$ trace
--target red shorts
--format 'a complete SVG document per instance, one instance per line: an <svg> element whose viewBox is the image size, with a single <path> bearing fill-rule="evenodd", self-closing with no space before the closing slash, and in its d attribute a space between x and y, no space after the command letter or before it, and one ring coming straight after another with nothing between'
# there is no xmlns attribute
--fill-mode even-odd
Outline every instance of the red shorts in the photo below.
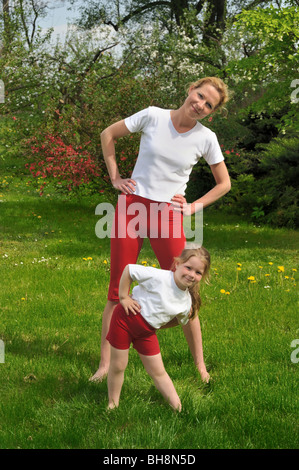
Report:
<svg viewBox="0 0 299 470"><path fill-rule="evenodd" d="M141 314L134 315L131 312L128 316L120 303L115 308L112 317L108 334L107 334L106 338L113 347L117 349L129 349L131 342L134 348L141 354L150 356L159 354L160 350L159 344L155 328L148 324Z"/></svg>
<svg viewBox="0 0 299 470"><path fill-rule="evenodd" d="M119 301L118 297L119 281L123 271L127 264L136 264L143 242L144 238L148 237L154 252L162 269L170 269L173 261L173 258L180 255L185 246L186 238L183 229L183 215L170 209L171 203L161 203L144 198L133 194L127 195L121 194L116 207L114 222L111 237L111 261L110 282L108 296L108 300L113 301Z"/></svg>

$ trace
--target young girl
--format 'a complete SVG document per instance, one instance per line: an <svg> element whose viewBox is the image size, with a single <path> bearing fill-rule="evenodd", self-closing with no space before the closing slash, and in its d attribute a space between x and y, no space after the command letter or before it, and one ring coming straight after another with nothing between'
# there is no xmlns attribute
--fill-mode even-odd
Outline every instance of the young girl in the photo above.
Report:
<svg viewBox="0 0 299 470"><path fill-rule="evenodd" d="M131 264L127 265L122 274L119 287L119 296L120 302L114 310L107 338L111 346L111 359L108 374L108 395L109 399L108 410L118 406L125 371L128 361L129 348L131 343L137 351L146 370L153 380L156 387L175 410L181 411L181 403L173 384L164 367L161 355L156 331L171 321L175 320L182 325L183 329L197 315L201 302L198 290L201 279L206 278L210 265L210 256L207 250L202 248L185 248L180 256L174 259L173 269L171 271ZM138 285L133 288L132 296L128 295L132 281L137 281Z"/></svg>

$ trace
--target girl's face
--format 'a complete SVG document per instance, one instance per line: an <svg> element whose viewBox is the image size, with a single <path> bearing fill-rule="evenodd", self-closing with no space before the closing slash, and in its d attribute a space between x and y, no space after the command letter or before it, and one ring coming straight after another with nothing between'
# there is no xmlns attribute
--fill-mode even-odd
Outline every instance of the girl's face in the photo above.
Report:
<svg viewBox="0 0 299 470"><path fill-rule="evenodd" d="M200 87L196 88L190 88L189 91L188 96L185 102L186 108L188 113L192 118L197 120L202 119L210 114L215 111L215 109L220 101L220 95L218 91L211 85L207 83L203 83Z"/></svg>
<svg viewBox="0 0 299 470"><path fill-rule="evenodd" d="M179 263L176 265L176 269L174 273L174 279L177 285L180 289L184 290L191 287L196 283L200 282L205 270L205 263L201 259L196 256L192 256L185 262Z"/></svg>

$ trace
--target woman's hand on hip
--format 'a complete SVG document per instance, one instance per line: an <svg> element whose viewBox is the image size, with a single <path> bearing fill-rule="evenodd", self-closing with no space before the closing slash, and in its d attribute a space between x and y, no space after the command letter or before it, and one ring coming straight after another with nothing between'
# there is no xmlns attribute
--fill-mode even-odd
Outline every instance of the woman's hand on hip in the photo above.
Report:
<svg viewBox="0 0 299 470"><path fill-rule="evenodd" d="M133 179L129 178L125 179L121 178L119 178L112 182L114 188L118 190L119 190L125 194L131 194L135 192L135 189L136 183Z"/></svg>
<svg viewBox="0 0 299 470"><path fill-rule="evenodd" d="M192 215L192 205L187 203L187 202L184 196L180 194L176 194L171 200L172 204L171 206L175 212L176 211L183 213L184 216L188 216Z"/></svg>

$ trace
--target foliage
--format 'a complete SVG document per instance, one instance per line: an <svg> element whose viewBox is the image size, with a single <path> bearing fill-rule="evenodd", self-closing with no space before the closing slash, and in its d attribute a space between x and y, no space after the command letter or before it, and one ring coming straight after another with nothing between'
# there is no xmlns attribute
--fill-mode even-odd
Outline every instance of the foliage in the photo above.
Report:
<svg viewBox="0 0 299 470"><path fill-rule="evenodd" d="M275 127L281 132L287 132L291 128L299 130L298 114L295 104L291 101L292 83L297 76L298 64L299 15L298 8L293 7L276 9L273 6L269 8L244 11L237 17L234 27L240 42L243 46L246 53L244 58L232 60L225 70L238 85L240 91L244 92L243 99L244 107L240 114L240 118L246 119L249 115L264 121L266 127L268 118L276 117Z"/></svg>
<svg viewBox="0 0 299 470"><path fill-rule="evenodd" d="M53 178L57 183L57 187L61 188L66 187L69 191L78 188L81 184L97 183L98 186L102 180L98 180L101 176L100 169L89 153L87 149L83 149L82 146L75 148L71 145L66 145L62 140L60 136L44 135L42 145L39 145L36 138L31 139L30 144L32 156L37 155L38 161L26 164L25 167L29 169L33 177L44 180L40 187L40 194L42 194L49 178Z"/></svg>
<svg viewBox="0 0 299 470"><path fill-rule="evenodd" d="M194 8L196 2L185 2L186 8L180 12L180 22L173 17L160 14L153 17L150 25L140 21L129 27L119 24L116 31L102 23L92 30L70 30L65 44L49 48L51 30L46 36L36 28L30 42L30 21L34 20L32 11L26 8L32 0L23 3L24 23L17 8L11 12L9 27L0 21L3 38L11 35L0 55L1 77L5 84L5 101L1 108L6 117L0 122L2 147L20 160L26 155L34 166L26 168L29 175L42 170L39 185L52 181L57 188L65 187L77 191L80 185L88 192L103 191L111 198L113 193L101 153L100 136L102 130L112 123L150 105L176 109L185 100L187 86L199 77L206 75L217 75L226 81L233 93L224 113L219 113L202 123L217 133L233 183L231 192L217 203L237 212L248 214L260 221L297 226L296 204L288 204L293 185L283 185L281 170L282 161L290 164L283 153L288 151L279 145L283 154L273 161L273 168L267 172L263 171L264 157L260 149L283 135L290 143L298 129L298 85L296 78L298 63L298 9L290 1L288 7L268 6L273 2L263 2L262 8L256 8L257 2L240 1L234 6L228 1L224 25L219 36L212 35L208 41L204 25L208 14L211 21L212 10ZM117 155L121 174L129 177L138 154L139 135L134 135L117 141ZM188 201L194 200L210 189L214 183L209 167L202 161L194 168L187 192ZM53 136L60 151L58 165L67 164L78 172L80 180L72 173L58 175L49 168L44 151L50 151L48 136ZM31 144L36 140L37 153L32 154ZM85 164L76 168L81 157ZM275 196L275 189L280 195L280 203ZM95 174L91 174L91 165L95 165ZM271 186L269 179L270 174L274 181ZM71 149L71 157L66 149Z"/></svg>

